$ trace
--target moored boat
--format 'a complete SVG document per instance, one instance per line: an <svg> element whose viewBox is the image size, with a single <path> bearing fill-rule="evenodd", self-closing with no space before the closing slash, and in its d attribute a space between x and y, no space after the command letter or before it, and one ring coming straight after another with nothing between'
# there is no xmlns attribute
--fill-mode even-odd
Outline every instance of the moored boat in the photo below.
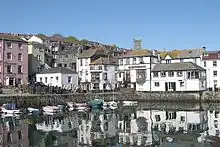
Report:
<svg viewBox="0 0 220 147"><path fill-rule="evenodd" d="M86 103L76 103L74 104L73 105L74 109L78 111L90 110L90 106Z"/></svg>
<svg viewBox="0 0 220 147"><path fill-rule="evenodd" d="M137 106L137 101L123 101L123 106Z"/></svg>
<svg viewBox="0 0 220 147"><path fill-rule="evenodd" d="M27 108L28 113L31 114L41 114L41 110L36 108L28 107L30 108Z"/></svg>
<svg viewBox="0 0 220 147"><path fill-rule="evenodd" d="M57 113L62 111L62 107L59 105L57 106L47 106L43 107L43 111L49 113Z"/></svg>
<svg viewBox="0 0 220 147"><path fill-rule="evenodd" d="M93 108L97 109L101 109L104 103L104 100L102 99L93 99L95 100L91 100L89 103L89 105Z"/></svg>
<svg viewBox="0 0 220 147"><path fill-rule="evenodd" d="M1 108L1 112L7 114L17 114L21 113L20 109L17 109L15 104L3 104Z"/></svg>

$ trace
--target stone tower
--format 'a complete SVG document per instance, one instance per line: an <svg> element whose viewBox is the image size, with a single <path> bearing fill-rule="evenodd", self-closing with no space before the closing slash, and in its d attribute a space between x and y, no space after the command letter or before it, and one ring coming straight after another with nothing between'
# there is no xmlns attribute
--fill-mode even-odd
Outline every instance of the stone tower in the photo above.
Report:
<svg viewBox="0 0 220 147"><path fill-rule="evenodd" d="M142 41L141 39L137 40L139 39L135 39L133 40L134 44L133 50L134 49L135 50L143 48L141 47Z"/></svg>

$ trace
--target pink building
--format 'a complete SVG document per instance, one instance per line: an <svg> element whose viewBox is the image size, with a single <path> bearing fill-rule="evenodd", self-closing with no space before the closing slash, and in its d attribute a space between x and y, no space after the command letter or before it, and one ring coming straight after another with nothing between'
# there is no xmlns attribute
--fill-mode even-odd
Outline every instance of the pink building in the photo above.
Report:
<svg viewBox="0 0 220 147"><path fill-rule="evenodd" d="M21 38L22 37L10 35L0 34L0 83L2 83L4 85L8 85L27 84L28 82L28 43Z"/></svg>

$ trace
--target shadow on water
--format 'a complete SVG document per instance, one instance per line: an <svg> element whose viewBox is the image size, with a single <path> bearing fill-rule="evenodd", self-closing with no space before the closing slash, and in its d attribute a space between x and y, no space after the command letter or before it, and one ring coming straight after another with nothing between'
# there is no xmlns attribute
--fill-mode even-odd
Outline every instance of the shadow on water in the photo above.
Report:
<svg viewBox="0 0 220 147"><path fill-rule="evenodd" d="M114 111L94 110L90 112L75 112L63 113L55 115L47 115L39 116L23 115L15 117L11 117L2 115L0 121L0 146L4 147L8 146L39 147L86 147L90 146L97 147L126 147L135 146L180 147L209 147L214 146L220 142L219 134L220 124L219 103L202 104L194 103L153 103L141 102L136 106L120 107Z"/></svg>

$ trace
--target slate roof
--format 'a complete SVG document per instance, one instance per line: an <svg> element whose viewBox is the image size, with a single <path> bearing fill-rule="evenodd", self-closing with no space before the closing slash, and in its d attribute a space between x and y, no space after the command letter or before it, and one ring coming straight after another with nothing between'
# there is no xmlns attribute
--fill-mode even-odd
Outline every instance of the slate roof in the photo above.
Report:
<svg viewBox="0 0 220 147"><path fill-rule="evenodd" d="M13 41L26 42L28 41L23 40L21 37L13 35L4 34L0 34L0 40L5 39L3 40Z"/></svg>
<svg viewBox="0 0 220 147"><path fill-rule="evenodd" d="M103 57L101 57L91 63L91 65L112 65L117 63L111 58L107 59L109 58Z"/></svg>
<svg viewBox="0 0 220 147"><path fill-rule="evenodd" d="M148 56L152 55L152 51L146 50L142 50L144 49L140 50L129 50L131 51L127 50L129 51L124 55L119 58L128 57L135 57Z"/></svg>
<svg viewBox="0 0 220 147"><path fill-rule="evenodd" d="M42 74L50 74L55 73L70 74L76 74L76 72L67 68L63 67L53 67L55 68L50 68L42 71L42 72L39 73Z"/></svg>
<svg viewBox="0 0 220 147"><path fill-rule="evenodd" d="M177 58L188 58L199 57L204 53L205 49L204 48L201 48L197 49L191 49L185 50L187 49L183 50L179 50L167 51L162 51L160 52L160 56L163 60L166 56L166 55L170 55L169 56L174 59Z"/></svg>
<svg viewBox="0 0 220 147"><path fill-rule="evenodd" d="M179 63L171 63L169 64L165 63L161 63L157 64L153 67L152 71L178 71L193 70L205 70L205 69L201 67L194 63L190 62L181 62Z"/></svg>
<svg viewBox="0 0 220 147"><path fill-rule="evenodd" d="M78 58L88 58L93 56L94 55L105 55L105 53L103 49L97 49L89 48L91 49L83 50L83 52L79 54Z"/></svg>

